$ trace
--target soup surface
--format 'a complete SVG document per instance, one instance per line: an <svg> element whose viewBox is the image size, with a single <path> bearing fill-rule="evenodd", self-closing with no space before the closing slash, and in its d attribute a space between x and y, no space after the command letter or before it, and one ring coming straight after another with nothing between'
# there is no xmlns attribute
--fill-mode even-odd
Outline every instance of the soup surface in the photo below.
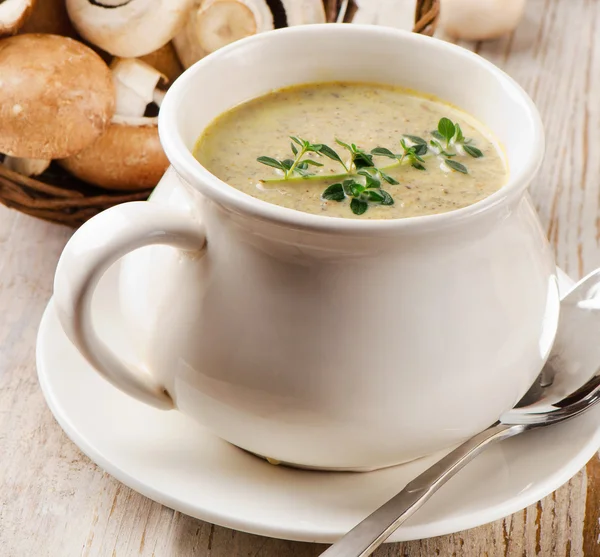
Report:
<svg viewBox="0 0 600 557"><path fill-rule="evenodd" d="M366 219L386 219L441 213L473 204L499 189L507 179L506 165L489 132L473 117L437 99L397 87L377 84L333 82L297 86L276 91L237 106L215 119L199 139L194 152L197 159L213 174L233 187L262 200L285 207L319 215Z"/></svg>

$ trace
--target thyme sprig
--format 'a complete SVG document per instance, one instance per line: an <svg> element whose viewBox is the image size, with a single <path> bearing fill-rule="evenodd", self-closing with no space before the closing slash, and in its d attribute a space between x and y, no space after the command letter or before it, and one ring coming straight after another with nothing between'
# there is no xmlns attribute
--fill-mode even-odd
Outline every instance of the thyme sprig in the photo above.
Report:
<svg viewBox="0 0 600 557"><path fill-rule="evenodd" d="M351 210L357 215L363 215L370 205L392 205L394 201L390 193L382 189L382 180L391 185L398 185L398 181L385 172L391 168L408 164L419 171L425 171L429 158L436 157L442 161L441 169L468 174L467 167L454 158L465 154L477 159L483 156L482 151L473 145L471 139L465 138L459 123L455 123L444 117L439 120L437 129L430 132L432 137L429 141L417 135L404 134L399 142L400 152L396 153L385 147L376 147L368 152L353 143L348 143L336 137L335 142L349 154L345 162L337 151L324 143L314 143L297 136L290 136L291 141L290 146L293 157L280 160L272 157L264 156L258 157L256 161L279 170L281 178L262 180L266 182L272 182L304 180L341 180L326 187L322 195L323 200L340 202L349 198ZM312 168L325 166L314 158L323 156L332 160L342 166L343 172L328 175L311 172ZM384 157L394 160L392 164L380 167L376 166L374 157Z"/></svg>
<svg viewBox="0 0 600 557"><path fill-rule="evenodd" d="M357 174L364 180L358 178L354 179L347 179L340 183L335 183L327 187L321 196L324 200L340 202L350 197L350 207L353 213L357 215L363 215L367 210L370 204L389 206L394 203L392 196L386 191L382 189L380 180L376 173L365 169L360 169Z"/></svg>

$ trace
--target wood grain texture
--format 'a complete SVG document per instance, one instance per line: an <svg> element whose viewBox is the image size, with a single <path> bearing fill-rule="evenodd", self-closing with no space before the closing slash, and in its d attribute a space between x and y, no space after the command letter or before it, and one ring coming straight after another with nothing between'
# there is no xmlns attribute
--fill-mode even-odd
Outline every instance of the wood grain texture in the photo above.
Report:
<svg viewBox="0 0 600 557"><path fill-rule="evenodd" d="M316 557L324 547L281 541L249 535L203 523L166 508L126 488L96 467L67 439L47 409L36 380L34 357L36 329L51 291L54 267L70 231L0 207L0 557ZM600 3L595 0L529 0L524 22L512 36L488 43L467 45L505 69L532 95L540 110L546 127L547 155L531 192L560 264L571 276L579 276L600 265L600 35ZM600 556L600 461L596 456L580 474L541 502L507 518L476 529L439 538L384 546L376 553L376 557L484 557L533 557Z"/></svg>

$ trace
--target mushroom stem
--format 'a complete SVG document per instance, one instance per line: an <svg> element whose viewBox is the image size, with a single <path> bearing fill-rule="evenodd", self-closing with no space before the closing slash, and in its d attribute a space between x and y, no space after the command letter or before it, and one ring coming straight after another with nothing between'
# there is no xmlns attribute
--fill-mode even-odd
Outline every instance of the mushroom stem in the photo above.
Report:
<svg viewBox="0 0 600 557"><path fill-rule="evenodd" d="M145 62L133 58L123 59L116 58L111 65L116 95L116 114L135 117L140 117L144 115L147 105L155 101L155 96L159 82L167 79L160 72Z"/></svg>
<svg viewBox="0 0 600 557"><path fill-rule="evenodd" d="M208 54L234 41L250 35L270 30L274 28L273 16L266 0L194 0L194 6L188 15L186 23L182 30L173 38L173 43L183 66L187 68Z"/></svg>
<svg viewBox="0 0 600 557"><path fill-rule="evenodd" d="M415 0L398 0L394 2L390 2L386 0L353 0L356 5L356 10L352 17L352 23L359 24L368 24L381 25L408 30L412 28L414 22Z"/></svg>
<svg viewBox="0 0 600 557"><path fill-rule="evenodd" d="M153 95L153 102L159 107L161 106L162 102L164 99L166 92L162 90L158 89L155 89Z"/></svg>
<svg viewBox="0 0 600 557"><path fill-rule="evenodd" d="M36 176L42 174L50 165L51 161L46 159L24 158L8 156L7 154L3 160L2 164L9 169L26 176Z"/></svg>
<svg viewBox="0 0 600 557"><path fill-rule="evenodd" d="M0 2L0 37L7 35L15 34L27 19L34 5L34 0L5 0Z"/></svg>
<svg viewBox="0 0 600 557"><path fill-rule="evenodd" d="M326 23L326 17L323 0L280 0L286 13L286 17L288 26L292 26L304 24L321 23Z"/></svg>

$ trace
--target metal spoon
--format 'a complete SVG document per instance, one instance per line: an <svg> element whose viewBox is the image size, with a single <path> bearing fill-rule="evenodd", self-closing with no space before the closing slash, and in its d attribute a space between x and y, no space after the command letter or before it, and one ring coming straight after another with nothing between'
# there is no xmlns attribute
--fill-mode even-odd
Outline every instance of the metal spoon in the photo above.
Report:
<svg viewBox="0 0 600 557"><path fill-rule="evenodd" d="M579 415L600 401L600 377L597 373L600 366L600 268L579 281L561 302L557 336L547 363L530 389L514 408L504 413L497 423L462 444L412 481L399 493L379 508L323 553L320 557L367 557L389 537L395 530L428 501L431 496L452 477L490 445L529 430L561 422Z"/></svg>

